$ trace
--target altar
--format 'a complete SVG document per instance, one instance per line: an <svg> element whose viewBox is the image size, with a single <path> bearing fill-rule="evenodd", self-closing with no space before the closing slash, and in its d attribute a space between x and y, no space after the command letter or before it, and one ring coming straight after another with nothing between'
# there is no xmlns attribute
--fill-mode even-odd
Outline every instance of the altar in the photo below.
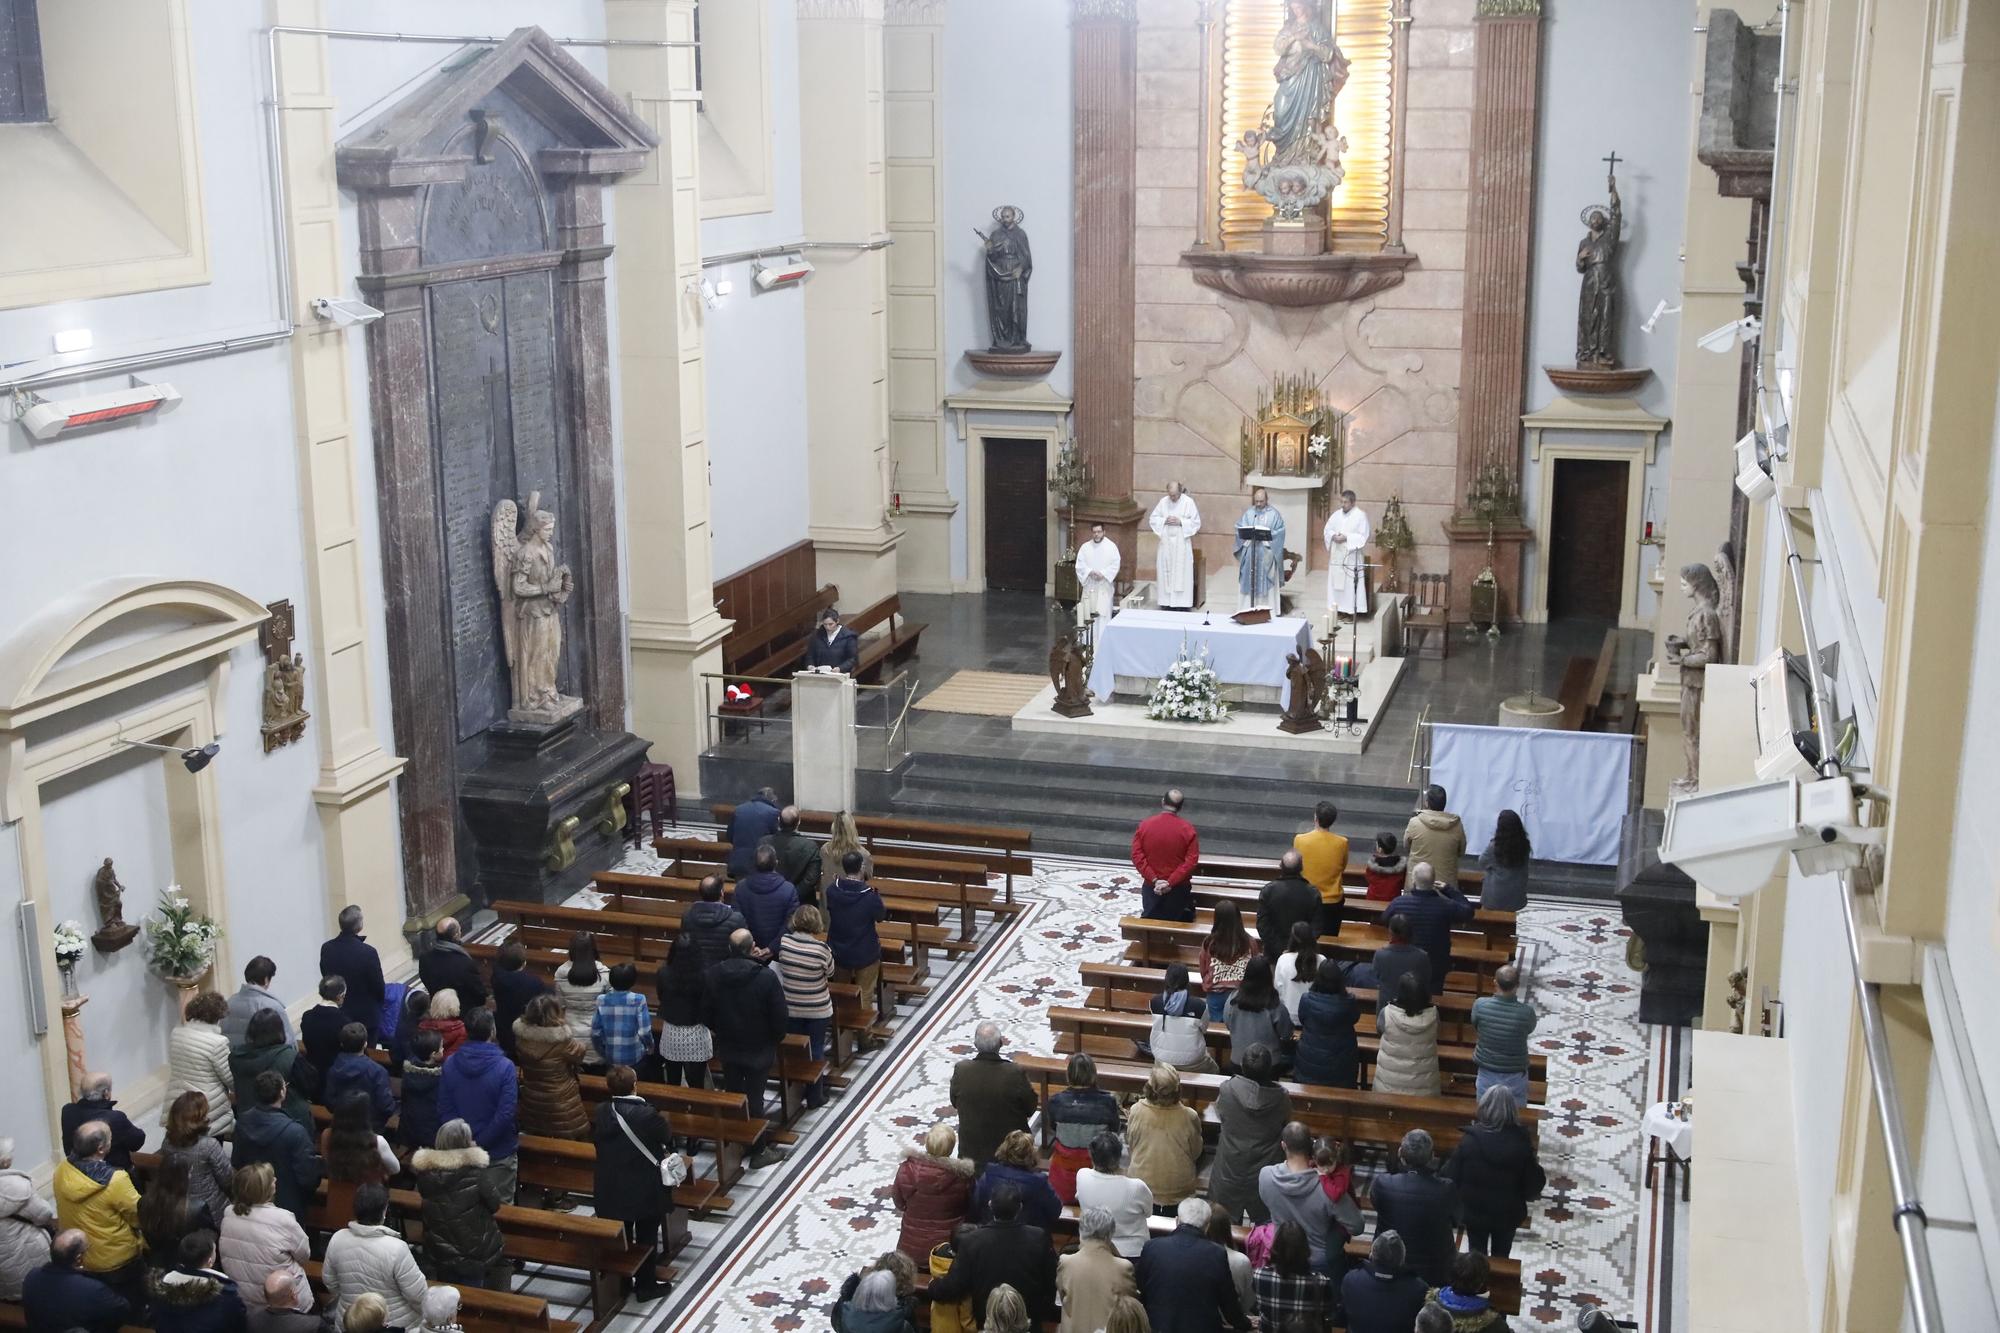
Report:
<svg viewBox="0 0 2000 1333"><path fill-rule="evenodd" d="M1184 651L1194 657L1206 646L1210 663L1229 696L1244 703L1282 709L1290 699L1285 657L1312 647L1313 624L1301 617L1280 617L1261 624L1241 625L1225 616L1202 612L1131 608L1121 610L1099 628L1088 686L1095 698L1108 701L1115 695L1146 697Z"/></svg>

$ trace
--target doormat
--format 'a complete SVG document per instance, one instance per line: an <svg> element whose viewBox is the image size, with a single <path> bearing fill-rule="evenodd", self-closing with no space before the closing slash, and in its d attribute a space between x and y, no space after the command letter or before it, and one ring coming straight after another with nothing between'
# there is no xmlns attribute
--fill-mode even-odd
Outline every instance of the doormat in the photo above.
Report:
<svg viewBox="0 0 2000 1333"><path fill-rule="evenodd" d="M998 717L1013 717L1049 685L1045 677L976 670L959 670L913 704L914 709L951 713Z"/></svg>

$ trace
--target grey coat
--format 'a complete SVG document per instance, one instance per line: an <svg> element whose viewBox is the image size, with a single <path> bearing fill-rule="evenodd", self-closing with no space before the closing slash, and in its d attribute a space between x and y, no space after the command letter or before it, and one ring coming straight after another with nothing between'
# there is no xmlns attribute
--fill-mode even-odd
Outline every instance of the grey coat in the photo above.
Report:
<svg viewBox="0 0 2000 1333"><path fill-rule="evenodd" d="M56 1217L52 1205L38 1194L28 1173L11 1170L0 1171L0 1300L19 1301L27 1273L49 1262L51 1234L45 1226Z"/></svg>
<svg viewBox="0 0 2000 1333"><path fill-rule="evenodd" d="M1278 1084L1261 1085L1240 1074L1225 1081L1216 1101L1220 1130L1217 1148L1210 1172L1208 1193L1211 1201L1228 1206L1239 1219L1247 1214L1256 1224L1269 1220L1269 1213L1258 1196L1258 1177L1262 1167L1284 1160L1278 1136L1293 1114L1289 1094Z"/></svg>

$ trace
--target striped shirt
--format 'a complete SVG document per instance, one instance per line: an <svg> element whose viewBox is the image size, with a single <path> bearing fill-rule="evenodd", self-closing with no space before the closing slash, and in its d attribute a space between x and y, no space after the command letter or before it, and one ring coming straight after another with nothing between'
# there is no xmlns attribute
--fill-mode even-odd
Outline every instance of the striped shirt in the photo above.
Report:
<svg viewBox="0 0 2000 1333"><path fill-rule="evenodd" d="M1474 1059L1477 1067L1499 1073L1520 1073L1529 1070L1528 1040L1539 1019L1533 1006L1519 999L1490 995L1476 999L1471 1010L1471 1020L1478 1032Z"/></svg>
<svg viewBox="0 0 2000 1333"><path fill-rule="evenodd" d="M786 934L780 942L778 960L789 1016L796 1019L830 1019L833 1012L829 986L834 967L832 951L828 944L809 935L794 932Z"/></svg>
<svg viewBox="0 0 2000 1333"><path fill-rule="evenodd" d="M608 991L598 997L592 1028L593 1045L609 1064L636 1066L646 1050L652 1034L652 1021L648 1003L644 995L635 991Z"/></svg>

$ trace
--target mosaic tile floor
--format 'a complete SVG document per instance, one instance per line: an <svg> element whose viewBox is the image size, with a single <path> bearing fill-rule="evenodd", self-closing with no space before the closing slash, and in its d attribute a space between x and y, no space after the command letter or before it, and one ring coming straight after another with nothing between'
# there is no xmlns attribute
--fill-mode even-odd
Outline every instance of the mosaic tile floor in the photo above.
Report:
<svg viewBox="0 0 2000 1333"><path fill-rule="evenodd" d="M728 1226L697 1224L697 1243L682 1259L682 1279L673 1299L613 1321L617 1333L644 1328L706 1333L743 1329L814 1330L827 1327L827 1309L842 1277L894 1244L898 1223L888 1192L900 1151L936 1119L952 1119L946 1092L952 1062L969 1054L972 1028L983 1018L1001 1022L1014 1048L1048 1053L1047 1006L1083 1001L1076 965L1118 955L1117 918L1137 897L1130 868L1038 857L1038 878L1015 888L1027 908L976 954L938 972L936 990L921 1012L905 1013L895 1042L854 1069L851 1087L802 1126L802 1140L785 1165L755 1174ZM1638 979L1624 967L1625 931L1610 906L1534 904L1522 915L1521 936L1532 966L1531 997L1544 1014L1535 1045L1549 1057L1549 1117L1541 1143L1550 1185L1514 1250L1523 1263L1524 1301L1518 1327L1567 1328L1583 1304L1604 1304L1619 1318L1633 1318L1641 1212L1639 1127L1659 1043L1637 1020ZM641 855L627 868L648 869Z"/></svg>

